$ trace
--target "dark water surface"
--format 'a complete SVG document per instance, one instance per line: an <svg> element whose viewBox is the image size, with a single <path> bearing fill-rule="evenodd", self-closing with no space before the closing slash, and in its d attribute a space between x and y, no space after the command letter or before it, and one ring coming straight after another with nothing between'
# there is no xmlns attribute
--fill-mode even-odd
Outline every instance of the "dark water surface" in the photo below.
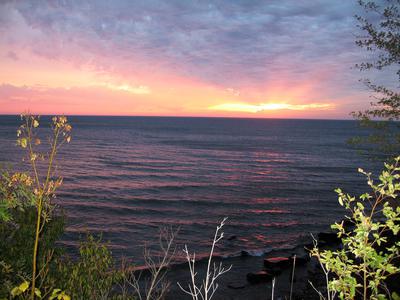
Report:
<svg viewBox="0 0 400 300"><path fill-rule="evenodd" d="M60 154L59 168L65 182L56 200L67 212L68 224L63 243L72 246L76 245L81 231L102 232L105 240L109 240L114 254L140 257L144 243L151 245L158 242L158 227L165 225L180 226L180 241L185 242L200 255L206 252L216 224L224 217L229 217L225 229L226 236L237 236L231 240L225 239L217 251L224 255L234 255L245 249L260 253L272 248L291 248L311 233L325 230L329 224L342 216L343 212L337 203L334 188L339 186L351 192L360 192L364 185L364 178L356 172L359 165L370 171L377 168L345 143L347 139L360 133L355 121L289 120L200 118L118 117L69 117L73 128L73 141L65 146ZM0 116L0 163L19 163L22 153L15 145L15 133L20 119L14 116Z"/></svg>

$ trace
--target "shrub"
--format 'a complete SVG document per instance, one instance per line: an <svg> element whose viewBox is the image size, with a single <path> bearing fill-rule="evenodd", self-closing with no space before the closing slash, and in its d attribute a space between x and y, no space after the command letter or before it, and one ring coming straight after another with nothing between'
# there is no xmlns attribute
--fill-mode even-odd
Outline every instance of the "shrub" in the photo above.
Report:
<svg viewBox="0 0 400 300"><path fill-rule="evenodd" d="M113 285L122 279L122 275L120 271L116 270L111 252L101 240L101 237L97 238L89 234L84 242L81 243L79 250L79 257L75 262L65 258L58 263L59 275L58 286L74 299L109 299L111 294Z"/></svg>
<svg viewBox="0 0 400 300"><path fill-rule="evenodd" d="M40 151L45 149L41 146L41 140L37 133L39 125L39 117L30 115L21 116L23 123L17 131L17 143L26 153L25 161L29 163L31 171L20 173L3 172L0 179L0 233L2 240L0 259L2 266L0 273L1 286L0 293L4 294L9 285L16 285L13 290L15 295L25 295L29 293L31 299L51 293L49 275L55 252L55 242L63 232L64 226L63 217L55 214L55 206L52 202L57 189L62 183L62 177L55 177L55 161L58 150L64 143L68 143L71 138L71 127L68 123L66 117L52 117L51 130L52 134L48 137L49 145L49 151ZM41 293L40 289L46 293Z"/></svg>
<svg viewBox="0 0 400 300"><path fill-rule="evenodd" d="M327 285L327 299L333 299L337 293L341 299L353 299L357 296L366 299L386 299L388 292L385 282L389 276L400 272L399 266L395 262L400 253L400 242L397 237L400 229L400 207L397 202L400 190L400 157L396 157L393 164L385 164L385 168L379 177L379 182L375 183L370 174L359 168L359 172L366 176L368 184L372 191L361 195L357 198L345 193L341 189L337 189L339 204L351 213L350 219L354 224L353 228L346 228L343 223L337 223L331 226L337 233L342 242L343 248L336 250L319 250L316 245L310 253L318 259L326 275ZM325 297L319 292L321 297Z"/></svg>
<svg viewBox="0 0 400 300"><path fill-rule="evenodd" d="M13 222L0 222L0 239L3 243L0 243L0 261L2 261L4 267L0 271L0 298L5 297L12 288L24 281L31 281L32 267L32 259L34 240L34 236L36 221L36 210L29 208L22 211L18 210L12 212L13 218ZM43 293L48 291L52 288L51 278L47 275L54 266L52 261L62 253L62 249L55 246L55 242L59 239L64 230L64 217L60 215L52 218L44 228L38 253L38 264L42 267L38 277Z"/></svg>

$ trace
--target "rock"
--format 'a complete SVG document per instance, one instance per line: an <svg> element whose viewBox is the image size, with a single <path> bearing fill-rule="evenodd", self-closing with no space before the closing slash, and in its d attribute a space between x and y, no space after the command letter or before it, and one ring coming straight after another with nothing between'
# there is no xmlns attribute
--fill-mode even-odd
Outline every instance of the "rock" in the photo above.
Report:
<svg viewBox="0 0 400 300"><path fill-rule="evenodd" d="M259 272L252 273L248 273L246 277L247 277L247 279L251 284L255 284L272 280L272 279L274 276L268 272L266 271L257 271Z"/></svg>
<svg viewBox="0 0 400 300"><path fill-rule="evenodd" d="M266 271L274 276L277 276L281 274L284 268L276 266L277 267L266 267L265 269Z"/></svg>
<svg viewBox="0 0 400 300"><path fill-rule="evenodd" d="M246 283L242 282L231 282L227 284L228 288L235 289L242 289L246 287Z"/></svg>
<svg viewBox="0 0 400 300"><path fill-rule="evenodd" d="M270 257L272 258L268 258L264 259L264 266L267 272L271 273L273 275L279 275L284 269L289 267L291 263L290 259L286 257Z"/></svg>
<svg viewBox="0 0 400 300"><path fill-rule="evenodd" d="M328 244L336 244L341 242L340 238L338 238L337 233L333 232L321 232L318 234L318 238L320 241L324 241Z"/></svg>
<svg viewBox="0 0 400 300"><path fill-rule="evenodd" d="M264 266L267 268L285 268L289 266L290 265L290 261L289 258L285 257L270 257L272 258L268 258L264 259Z"/></svg>
<svg viewBox="0 0 400 300"><path fill-rule="evenodd" d="M240 257L241 256L242 257L246 257L251 256L248 251L242 250L241 253Z"/></svg>

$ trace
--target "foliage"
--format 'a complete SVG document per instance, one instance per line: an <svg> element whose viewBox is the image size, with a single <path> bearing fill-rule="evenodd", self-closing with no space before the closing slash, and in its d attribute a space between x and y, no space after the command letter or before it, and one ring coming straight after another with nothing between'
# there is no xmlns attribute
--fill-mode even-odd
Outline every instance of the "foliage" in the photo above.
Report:
<svg viewBox="0 0 400 300"><path fill-rule="evenodd" d="M127 300L137 299L156 300L164 299L169 289L170 284L165 278L168 267L175 254L175 250L174 243L177 232L169 228L164 228L160 230L160 255L154 255L146 247L144 253L145 265L149 273L145 278L141 278L142 273L137 271L132 265L128 265L123 261L121 267L117 267L110 250L102 241L100 237L96 239L93 235L88 234L85 241L81 243L79 250L79 256L77 260L71 260L64 256L58 263L58 270L57 285L68 295L73 299L104 299Z"/></svg>
<svg viewBox="0 0 400 300"><path fill-rule="evenodd" d="M358 0L359 4L365 10L365 15L357 15L356 18L359 22L358 26L365 35L359 37L355 44L373 53L374 60L355 65L361 70L368 70L375 69L380 71L385 69L390 72L394 70L396 72L397 82L400 78L400 0L372 1ZM365 137L356 137L350 141L355 144L365 144L374 146L376 151L392 155L397 153L400 148L400 136L398 124L389 121L396 121L400 119L400 95L399 91L372 82L366 78L364 82L369 89L373 92L377 101L371 103L371 108L366 110L352 113L355 118L359 119L361 126L372 130L370 135ZM386 6L379 5L386 2Z"/></svg>
<svg viewBox="0 0 400 300"><path fill-rule="evenodd" d="M59 251L55 246L55 242L64 231L64 216L55 213L55 206L52 202L56 191L62 182L62 178L55 178L55 159L60 146L71 139L70 133L71 127L68 123L66 117L53 117L51 126L52 134L49 138L49 151L45 149L38 135L39 117L30 115L21 116L23 123L17 131L17 143L26 153L25 161L29 163L32 172L21 172L13 173L9 171L2 171L0 179L0 235L3 242L0 246L0 260L1 264L0 275L0 295L4 296L10 290L14 291L14 295L19 297L29 294L31 299L42 297L51 292L51 283L49 274L54 260L54 254Z"/></svg>
<svg viewBox="0 0 400 300"><path fill-rule="evenodd" d="M337 189L339 204L351 213L350 219L354 224L354 228L350 229L345 227L343 222L332 225L332 229L337 230L338 237L342 240L343 247L338 250L319 250L316 245L311 252L320 262L327 277L327 298L332 300L337 293L341 299L353 299L357 296L366 299L386 299L385 292L386 292L385 281L389 276L400 272L399 266L394 261L399 258L400 250L400 242L397 237L400 230L400 207L397 202L400 190L400 156L395 159L395 164L385 164L385 168L379 177L379 182L375 183L370 174L360 169L358 170L367 177L367 183L373 192L360 195L358 199ZM329 272L334 277L328 277Z"/></svg>
<svg viewBox="0 0 400 300"><path fill-rule="evenodd" d="M33 182L32 178L26 173L17 172L13 174L6 170L4 170L0 177L0 221L7 222L12 221L12 212L15 208L20 211L24 211L25 209L30 207L34 207L35 203L35 198L30 187L32 186Z"/></svg>
<svg viewBox="0 0 400 300"><path fill-rule="evenodd" d="M60 260L58 266L60 275L58 285L73 299L108 299L111 294L113 285L123 278L123 274L114 268L114 262L110 251L105 244L101 243L101 237L96 239L93 235L88 235L85 241L81 243L79 250L79 257L76 261L72 261L66 258Z"/></svg>
<svg viewBox="0 0 400 300"><path fill-rule="evenodd" d="M30 220L35 217L33 195L33 193L30 188L31 184L31 180L26 180L28 177L24 172L22 177L19 172L12 175L8 171L4 171L0 178L0 239L3 243L0 243L0 259L1 263L0 274L0 297L5 296L12 287L31 272L30 264L32 255L31 248L25 247L30 244L33 246L32 232L33 226L27 228L34 223Z"/></svg>
<svg viewBox="0 0 400 300"><path fill-rule="evenodd" d="M41 144L41 140L37 134L37 130L40 118L32 115L21 116L23 123L19 128L17 132L17 145L26 150L26 158L29 162L31 166L34 187L33 191L36 210L36 225L34 239L32 260L31 293L31 299L35 299L35 294L36 282L39 276L46 268L47 262L40 266L38 264L38 256L39 244L46 224L50 221L54 207L51 203L57 189L62 183L62 177L55 178L55 159L58 151L62 144L70 142L71 138L70 132L72 128L65 116L53 117L51 127L52 134L49 139L49 152L41 152L36 148ZM41 174L41 170L38 165L38 159L45 163L44 174ZM47 261L51 260L52 253L48 253Z"/></svg>
<svg viewBox="0 0 400 300"><path fill-rule="evenodd" d="M57 299L58 300L69 300L71 299L69 295L68 295L63 291L60 289L54 289L52 292L52 293L49 298L49 300Z"/></svg>
<svg viewBox="0 0 400 300"><path fill-rule="evenodd" d="M7 295L10 289L25 280L31 281L32 265L32 251L34 243L34 235L36 223L36 211L30 208L23 211L17 210L12 213L13 218L13 222L0 222L0 239L5 242L0 243L0 259L4 268L0 268L0 297ZM53 217L44 228L38 253L38 262L41 267L41 271L38 275L40 286L44 293L48 292L52 286L51 278L46 275L51 271L53 260L62 253L62 249L55 246L55 242L59 239L64 229L64 218L61 214Z"/></svg>

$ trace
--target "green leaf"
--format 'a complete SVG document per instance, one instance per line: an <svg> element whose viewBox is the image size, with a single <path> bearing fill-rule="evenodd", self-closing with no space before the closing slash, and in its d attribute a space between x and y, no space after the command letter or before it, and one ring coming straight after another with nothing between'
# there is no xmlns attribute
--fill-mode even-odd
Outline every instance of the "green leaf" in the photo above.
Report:
<svg viewBox="0 0 400 300"><path fill-rule="evenodd" d="M42 298L41 291L39 289L35 288L35 292L34 292L37 297Z"/></svg>
<svg viewBox="0 0 400 300"><path fill-rule="evenodd" d="M7 208L2 206L0 206L0 221L7 222L11 220L11 215L9 213Z"/></svg>
<svg viewBox="0 0 400 300"><path fill-rule="evenodd" d="M59 288L53 290L51 296L50 294L49 300L52 300L56 298L60 295L61 289L57 289Z"/></svg>
<svg viewBox="0 0 400 300"><path fill-rule="evenodd" d="M65 300L71 300L70 296L67 295L63 293L61 294L61 298L58 299Z"/></svg>
<svg viewBox="0 0 400 300"><path fill-rule="evenodd" d="M29 285L29 282L28 281L24 281L19 287L19 289L23 292L24 292L28 289Z"/></svg>
<svg viewBox="0 0 400 300"><path fill-rule="evenodd" d="M25 281L17 287L14 287L11 292L11 295L13 298L17 296L22 294L23 293L27 290L29 286L29 282L27 281Z"/></svg>
<svg viewBox="0 0 400 300"><path fill-rule="evenodd" d="M393 292L391 296L393 300L400 300L400 296L395 292Z"/></svg>
<svg viewBox="0 0 400 300"><path fill-rule="evenodd" d="M16 297L16 296L21 294L21 292L18 287L14 287L11 291L11 295L13 298Z"/></svg>
<svg viewBox="0 0 400 300"><path fill-rule="evenodd" d="M20 145L22 148L26 148L27 146L27 139L25 138L21 138L19 141Z"/></svg>

